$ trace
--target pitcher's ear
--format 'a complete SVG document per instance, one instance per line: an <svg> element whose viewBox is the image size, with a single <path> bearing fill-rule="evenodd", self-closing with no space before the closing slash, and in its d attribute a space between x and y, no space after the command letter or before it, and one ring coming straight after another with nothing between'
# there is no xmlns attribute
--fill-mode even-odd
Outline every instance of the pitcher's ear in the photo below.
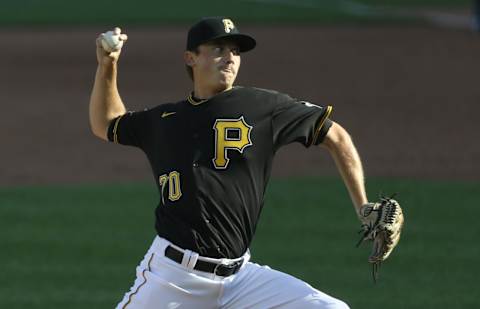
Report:
<svg viewBox="0 0 480 309"><path fill-rule="evenodd" d="M193 52L189 51L185 51L184 54L184 60L185 64L191 67L195 64L195 60Z"/></svg>

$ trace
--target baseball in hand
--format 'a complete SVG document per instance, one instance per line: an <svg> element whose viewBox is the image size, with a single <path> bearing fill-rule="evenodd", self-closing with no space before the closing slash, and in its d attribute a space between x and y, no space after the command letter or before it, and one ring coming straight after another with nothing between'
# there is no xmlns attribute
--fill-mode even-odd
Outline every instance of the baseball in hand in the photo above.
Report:
<svg viewBox="0 0 480 309"><path fill-rule="evenodd" d="M127 35L121 33L121 29L117 27L112 31L108 31L104 33L102 33L101 38L101 44L104 50L109 53L118 51L122 48L123 44L127 39Z"/></svg>

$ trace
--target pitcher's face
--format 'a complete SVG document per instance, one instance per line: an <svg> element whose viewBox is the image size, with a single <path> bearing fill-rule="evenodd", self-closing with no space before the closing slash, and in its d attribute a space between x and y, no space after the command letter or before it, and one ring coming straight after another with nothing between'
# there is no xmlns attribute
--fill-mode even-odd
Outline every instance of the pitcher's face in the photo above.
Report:
<svg viewBox="0 0 480 309"><path fill-rule="evenodd" d="M200 45L198 48L198 53L190 52L186 52L191 54L191 63L188 64L193 68L194 82L207 87L211 87L215 89L225 90L231 88L237 76L241 61L239 49L236 43L230 40L219 40Z"/></svg>

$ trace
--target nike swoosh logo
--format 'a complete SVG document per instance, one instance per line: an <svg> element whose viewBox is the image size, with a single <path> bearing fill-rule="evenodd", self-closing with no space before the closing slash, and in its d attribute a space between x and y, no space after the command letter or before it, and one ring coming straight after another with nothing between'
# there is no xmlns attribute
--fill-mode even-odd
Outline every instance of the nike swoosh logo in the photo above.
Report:
<svg viewBox="0 0 480 309"><path fill-rule="evenodd" d="M164 118L174 114L176 114L176 112L163 112L162 116L160 117Z"/></svg>

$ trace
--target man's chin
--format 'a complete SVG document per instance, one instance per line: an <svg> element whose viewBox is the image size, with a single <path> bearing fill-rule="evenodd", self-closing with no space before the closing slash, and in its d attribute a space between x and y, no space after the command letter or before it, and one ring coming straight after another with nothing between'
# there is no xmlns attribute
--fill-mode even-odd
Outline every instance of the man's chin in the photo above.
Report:
<svg viewBox="0 0 480 309"><path fill-rule="evenodd" d="M227 76L223 75L219 80L219 85L225 86L226 88L230 88L233 84L235 80L235 77L230 75L231 76Z"/></svg>
<svg viewBox="0 0 480 309"><path fill-rule="evenodd" d="M222 92L228 90L232 88L232 83L219 83L216 88L216 92Z"/></svg>

